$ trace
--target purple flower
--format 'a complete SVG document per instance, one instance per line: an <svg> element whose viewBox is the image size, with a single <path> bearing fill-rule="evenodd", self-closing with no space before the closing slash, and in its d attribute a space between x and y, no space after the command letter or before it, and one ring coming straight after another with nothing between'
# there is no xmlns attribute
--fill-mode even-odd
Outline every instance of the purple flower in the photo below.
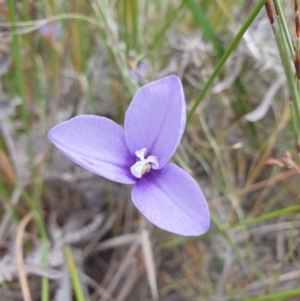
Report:
<svg viewBox="0 0 300 301"><path fill-rule="evenodd" d="M147 74L148 70L148 66L146 62L142 61L140 61L137 66L136 69L132 64L129 69L129 73L130 77L134 79L141 85L143 85L145 81L145 78Z"/></svg>
<svg viewBox="0 0 300 301"><path fill-rule="evenodd" d="M76 163L90 171L113 181L126 184L135 184L132 190L132 199L135 205L147 219L160 228L181 235L194 236L203 234L208 230L210 221L208 207L204 197L198 185L190 175L175 165L168 162L177 149L184 131L186 119L186 110L183 89L180 81L176 76L172 75L146 85L139 89L135 96L126 113L124 129L107 118L90 115L84 115L73 118L56 126L49 132L48 137L60 151Z"/></svg>
<svg viewBox="0 0 300 301"><path fill-rule="evenodd" d="M46 24L39 28L39 32L46 38L51 40L52 41L58 41L62 35L62 28L61 23L57 22L55 23L50 23Z"/></svg>

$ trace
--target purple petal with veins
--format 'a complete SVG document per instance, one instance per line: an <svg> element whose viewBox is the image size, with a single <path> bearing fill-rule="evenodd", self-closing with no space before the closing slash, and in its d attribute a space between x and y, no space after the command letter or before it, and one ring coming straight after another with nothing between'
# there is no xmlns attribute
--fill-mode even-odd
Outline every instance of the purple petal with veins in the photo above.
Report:
<svg viewBox="0 0 300 301"><path fill-rule="evenodd" d="M132 154L141 149L146 148L148 154L157 157L159 164L159 168L162 168L169 160L175 152L180 142L184 130L186 119L186 110L182 86L180 80L175 76L169 76L154 82L146 85L139 89L135 96L126 113L125 120L125 135L128 147Z"/></svg>
<svg viewBox="0 0 300 301"><path fill-rule="evenodd" d="M136 162L130 153L126 144L124 133L123 129L118 125L109 119L91 115L82 115L60 124L48 132L48 137L59 150L72 160L81 166L92 172L102 176L110 180L126 184L132 184L136 182L136 178L130 173L130 167Z"/></svg>
<svg viewBox="0 0 300 301"><path fill-rule="evenodd" d="M165 230L176 234L190 236L200 235L206 232L209 228L209 211L204 197L198 185L193 178L180 168L173 164L168 164L160 170L153 170L136 183L132 191L132 198L135 205L147 219L157 226Z"/></svg>

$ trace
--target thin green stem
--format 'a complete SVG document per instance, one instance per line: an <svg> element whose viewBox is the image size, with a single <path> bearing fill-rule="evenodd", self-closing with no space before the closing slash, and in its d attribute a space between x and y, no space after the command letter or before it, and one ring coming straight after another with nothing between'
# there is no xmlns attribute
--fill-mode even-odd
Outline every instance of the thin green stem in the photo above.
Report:
<svg viewBox="0 0 300 301"><path fill-rule="evenodd" d="M38 211L37 201L31 199L31 198L25 190L21 188L21 194L27 205L31 210L32 215L36 223L39 234L41 238L42 246L42 263L44 267L48 267L48 257L49 243L47 234L45 226L40 214ZM42 285L41 292L42 296L41 301L48 301L49 299L49 279L43 276L42 281Z"/></svg>
<svg viewBox="0 0 300 301"><path fill-rule="evenodd" d="M300 296L300 290L299 288L297 289L273 293L266 295L250 298L244 299L240 299L240 301L281 301L285 300L289 298L289 300L293 297Z"/></svg>
<svg viewBox="0 0 300 301"><path fill-rule="evenodd" d="M123 1L124 9L123 7L124 30L124 36L126 47L126 56L128 59L130 47L130 37L129 30L128 11L128 5L127 1L129 0L125 0Z"/></svg>
<svg viewBox="0 0 300 301"><path fill-rule="evenodd" d="M49 246L48 239L45 227L42 219L40 215L37 211L33 210L32 214L35 220L42 242L42 263L44 267L48 267L48 250ZM49 291L49 279L45 277L42 278L42 282L41 295L42 295L41 300L44 301L48 301L50 296Z"/></svg>
<svg viewBox="0 0 300 301"><path fill-rule="evenodd" d="M158 44L167 31L174 22L178 16L180 11L181 11L185 4L185 2L186 1L182 0L180 4L177 8L174 9L169 11L165 18L165 22L164 22L162 27L158 30L157 31L154 37L152 42L149 47L149 52L151 52Z"/></svg>
<svg viewBox="0 0 300 301"><path fill-rule="evenodd" d="M200 4L196 3L196 1L194 0L186 0L185 2L188 7L194 16L194 17L200 28L201 28L204 35L212 44L218 57L222 57L224 53L223 47L210 24L208 20L207 19L205 12Z"/></svg>
<svg viewBox="0 0 300 301"><path fill-rule="evenodd" d="M291 60L297 61L296 56L299 50L300 46L298 40L296 40L296 48L295 52L292 42L284 16L280 1L274 0L275 5L278 13L277 20L277 24L272 24L273 33L275 37L279 52L286 76L291 95L292 101L291 107L292 123L296 146L297 151L299 152L300 138L300 83L297 78L296 74L296 70L292 68Z"/></svg>
<svg viewBox="0 0 300 301"><path fill-rule="evenodd" d="M17 89L22 101L20 106L21 110L21 116L25 126L25 130L28 140L27 148L29 153L30 159L32 159L32 150L30 140L30 130L29 119L27 110L27 106L25 98L24 87L24 80L22 70L22 62L20 52L20 45L19 36L15 33L12 38L12 50L15 67L15 75L16 85ZM12 32L16 32L16 22L15 1L7 0L8 11L11 25Z"/></svg>
<svg viewBox="0 0 300 301"><path fill-rule="evenodd" d="M293 205L286 208L281 209L270 212L263 215L242 221L230 226L221 228L217 227L219 229L210 231L199 237L177 238L162 245L161 248L171 248L201 240L212 236L226 233L231 230L238 227L243 226L252 226L257 224L263 222L277 218L288 214L299 213L300 211L300 204L297 205Z"/></svg>
<svg viewBox="0 0 300 301"><path fill-rule="evenodd" d="M68 246L64 246L64 254L66 258L67 262L67 263L71 277L72 282L75 294L76 300L79 301L85 301L85 298L82 289L75 263L70 249Z"/></svg>
<svg viewBox="0 0 300 301"><path fill-rule="evenodd" d="M133 41L132 45L136 51L137 49L138 51L138 4L139 2L135 0L130 0L129 3L131 18L132 37Z"/></svg>
<svg viewBox="0 0 300 301"><path fill-rule="evenodd" d="M300 114L300 97L295 74L294 70L292 69L291 60L288 49L288 44L284 30L282 24L279 19L278 28L275 23L272 26L274 34L278 47L279 52L284 69L287 79L288 84L292 97L293 102L291 106L292 114L292 120L295 137L296 146L298 145L300 137L299 138L300 130L300 118L299 120Z"/></svg>
<svg viewBox="0 0 300 301"><path fill-rule="evenodd" d="M219 74L227 60L243 36L246 31L249 27L264 5L266 1L267 0L260 0L256 5L249 16L244 23L232 42L231 43L220 60L212 74L204 86L202 90L198 96L193 106L189 112L187 118L187 124L190 122L197 108L201 102L204 98L209 89L213 83L215 79Z"/></svg>
<svg viewBox="0 0 300 301"><path fill-rule="evenodd" d="M280 22L283 29L284 35L286 39L287 44L289 52L292 58L294 55L294 51L292 41L290 35L288 31L288 29L284 16L283 11L281 6L280 1L276 0L274 0L274 3L277 9L279 16L279 22Z"/></svg>

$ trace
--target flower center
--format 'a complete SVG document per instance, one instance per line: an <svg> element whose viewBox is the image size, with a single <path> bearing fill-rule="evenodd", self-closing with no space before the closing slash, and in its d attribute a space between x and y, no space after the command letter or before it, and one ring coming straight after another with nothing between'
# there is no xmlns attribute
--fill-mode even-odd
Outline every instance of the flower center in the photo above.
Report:
<svg viewBox="0 0 300 301"><path fill-rule="evenodd" d="M146 148L142 148L141 150L137 150L135 153L135 154L139 159L139 161L138 161L130 168L131 172L135 177L140 178L146 173L147 173L152 169L158 169L159 167L158 161L156 157L154 156L148 156L146 159L145 157L147 150Z"/></svg>

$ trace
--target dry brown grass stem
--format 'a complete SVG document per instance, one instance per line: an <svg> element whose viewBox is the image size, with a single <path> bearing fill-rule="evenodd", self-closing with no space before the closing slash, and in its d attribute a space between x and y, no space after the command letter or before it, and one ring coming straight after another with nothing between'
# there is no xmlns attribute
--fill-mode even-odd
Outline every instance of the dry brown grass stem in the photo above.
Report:
<svg viewBox="0 0 300 301"><path fill-rule="evenodd" d="M130 244L131 244L139 238L139 234L122 234L124 235L114 237L106 240L100 243L95 247L94 252L97 252L110 249L116 248L129 245Z"/></svg>
<svg viewBox="0 0 300 301"><path fill-rule="evenodd" d="M141 235L141 243L143 254L144 261L148 279L150 289L153 301L154 300L158 300L159 298L157 284L157 277L155 264L153 251L151 245L149 234L149 231L145 230L142 230Z"/></svg>
<svg viewBox="0 0 300 301"><path fill-rule="evenodd" d="M112 226L116 219L116 215L112 213L105 223L101 228L99 232L94 237L87 245L84 249L83 252L83 257L87 257L94 249L98 243L105 234Z"/></svg>
<svg viewBox="0 0 300 301"><path fill-rule="evenodd" d="M140 245L140 241L136 239L136 242L132 244L125 256L118 269L112 278L106 290L110 295L113 291L114 291L122 277L125 273L127 269L130 265L134 257L134 256ZM99 301L106 301L108 297L103 295L100 299Z"/></svg>
<svg viewBox="0 0 300 301"><path fill-rule="evenodd" d="M32 216L29 212L21 221L17 232L15 244L16 250L16 254L18 270L18 274L24 301L32 301L25 270L24 266L23 249L23 237L25 229L30 220L31 220Z"/></svg>
<svg viewBox="0 0 300 301"><path fill-rule="evenodd" d="M251 192L253 192L275 184L291 177L298 173L297 169L294 169L283 172L282 172L270 178L256 183L248 187L246 187L235 192L236 197L237 196L242 196L246 195ZM225 201L229 198L226 196L220 196L222 197L215 198L213 203L218 204L221 202Z"/></svg>
<svg viewBox="0 0 300 301"><path fill-rule="evenodd" d="M272 277L261 280L248 284L246 288L247 291L253 290L257 290L263 287L269 286L271 285L278 284L278 282L283 282L290 281L296 279L300 277L300 271L293 271L281 275L277 278Z"/></svg>
<svg viewBox="0 0 300 301"><path fill-rule="evenodd" d="M290 109L288 104L286 104L283 111L282 116L278 125L278 126L273 129L268 140L265 149L264 147L264 152L261 154L258 153L259 157L259 161L257 162L254 160L251 168L249 174L246 184L246 187L250 186L257 179L261 173L261 172L264 167L264 163L271 155L273 149L278 138L278 133L279 135L280 131L284 129L289 120L290 116Z"/></svg>
<svg viewBox="0 0 300 301"><path fill-rule="evenodd" d="M274 24L274 19L272 10L271 3L270 1L267 1L265 5L265 6L267 13L269 19L271 24Z"/></svg>

